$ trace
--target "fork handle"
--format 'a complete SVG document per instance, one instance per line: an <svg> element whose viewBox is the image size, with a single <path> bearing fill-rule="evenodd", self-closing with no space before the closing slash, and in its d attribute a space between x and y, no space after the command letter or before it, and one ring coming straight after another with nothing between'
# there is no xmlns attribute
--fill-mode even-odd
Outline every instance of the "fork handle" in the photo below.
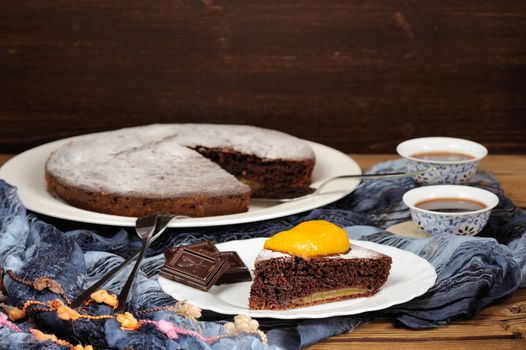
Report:
<svg viewBox="0 0 526 350"><path fill-rule="evenodd" d="M115 308L115 313L123 313L127 311L127 300L137 273L146 251L150 244L151 238L151 234L145 241L140 251L139 255L135 264L121 292L118 297L118 305L116 309Z"/></svg>
<svg viewBox="0 0 526 350"><path fill-rule="evenodd" d="M412 175L406 172L397 172L395 173L389 173L369 174L349 175L342 175L333 177L327 180L327 181L341 178L365 178L369 179L380 178L399 177L410 176Z"/></svg>
<svg viewBox="0 0 526 350"><path fill-rule="evenodd" d="M157 215L156 223L153 229L145 239L142 247L136 262L122 290L118 297L118 304L115 309L115 313L125 313L128 309L128 296L132 288L135 278L145 254L150 244L155 238L159 237L161 233L165 230L169 223L174 217L170 215L160 214L162 215Z"/></svg>
<svg viewBox="0 0 526 350"><path fill-rule="evenodd" d="M411 176L411 174L404 172L397 172L395 173L373 174L363 174L343 175L335 176L328 179L319 185L314 193L319 193L324 186L330 182L337 179L347 179L351 178L360 179L366 179L389 178L393 178Z"/></svg>
<svg viewBox="0 0 526 350"><path fill-rule="evenodd" d="M115 267L111 270L99 280L92 285L78 296L69 306L72 308L77 308L81 306L83 302L89 299L92 293L98 290L103 286L110 280L118 273L131 261L136 258L140 254L138 252L128 257L124 262L119 265Z"/></svg>
<svg viewBox="0 0 526 350"><path fill-rule="evenodd" d="M92 285L78 296L69 306L72 308L77 308L81 306L84 302L90 298L91 294L97 291L116 275L118 273L130 262L139 256L140 250L134 254L130 256L124 261L119 265L115 267L111 270L99 280ZM150 239L150 243L154 241L161 236L161 235L165 230L167 226L165 226L160 228ZM179 217L182 218L187 218L185 217Z"/></svg>

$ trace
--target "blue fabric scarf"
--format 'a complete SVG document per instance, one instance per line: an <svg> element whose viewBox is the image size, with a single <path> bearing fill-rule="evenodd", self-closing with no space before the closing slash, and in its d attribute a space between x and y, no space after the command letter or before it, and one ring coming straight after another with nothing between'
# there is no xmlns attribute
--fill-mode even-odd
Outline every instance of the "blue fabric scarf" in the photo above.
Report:
<svg viewBox="0 0 526 350"><path fill-rule="evenodd" d="M269 338L269 345L262 344L256 335L244 335L222 339L210 346L192 336L181 336L177 339L170 339L153 326L146 325L135 331L122 331L115 320L96 321L80 320L73 322L62 321L50 313L39 313L30 321L19 324L24 332L16 332L0 325L0 349L54 349L65 348L53 343L36 341L27 330L35 327L74 343L91 344L96 348L175 349L260 349L275 348L296 349L315 343L330 336L346 332L372 320L379 314L390 315L399 323L414 329L436 327L454 320L471 318L484 307L526 285L526 214L503 195L495 178L485 173L479 173L470 184L487 189L499 195L500 204L493 212L487 227L476 238L449 235L419 239L406 238L388 233L384 228L410 219L409 212L400 199L406 191L417 186L410 178L363 182L352 194L333 204L305 213L256 223L209 228L171 229L152 245L139 273L130 301L132 311L159 306L173 305L175 301L163 292L156 281L158 271L164 263L162 251L168 247L208 239L218 242L268 236L306 220L326 219L346 228L350 238L390 245L413 252L429 261L437 270L438 278L435 285L424 295L406 303L379 312L317 320L284 321L280 320L260 320ZM131 230L64 221L28 213L16 197L16 189L0 180L0 267L30 281L46 275L58 281L67 295L74 297L139 247L140 243ZM206 321L196 324L171 312L159 311L145 316L153 320L168 320L179 326L194 330L199 329L206 337L224 333L222 325L228 316L205 312ZM56 299L58 295L48 290L39 291L4 276L7 304L20 307L29 299L44 301ZM403 171L406 164L400 160L380 164L371 169L371 173ZM111 292L119 292L132 266L104 287ZM89 307L90 314L111 314L110 307L94 304Z"/></svg>

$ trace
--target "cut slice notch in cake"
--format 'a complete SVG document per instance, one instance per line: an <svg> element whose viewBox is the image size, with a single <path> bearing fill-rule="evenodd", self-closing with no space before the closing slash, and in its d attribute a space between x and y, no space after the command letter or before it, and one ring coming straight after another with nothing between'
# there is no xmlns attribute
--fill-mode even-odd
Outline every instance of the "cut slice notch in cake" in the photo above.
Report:
<svg viewBox="0 0 526 350"><path fill-rule="evenodd" d="M305 222L288 231L280 232L266 241L264 248L255 260L254 281L250 289L249 309L258 309L283 310L360 297L370 296L378 292L388 279L392 259L387 255L350 243L344 230L328 221L317 220Z"/></svg>

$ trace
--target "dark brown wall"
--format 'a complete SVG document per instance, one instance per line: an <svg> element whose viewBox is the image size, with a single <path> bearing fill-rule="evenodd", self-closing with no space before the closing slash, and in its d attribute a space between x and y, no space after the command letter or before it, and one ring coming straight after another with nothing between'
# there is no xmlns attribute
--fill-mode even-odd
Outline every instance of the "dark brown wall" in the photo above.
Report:
<svg viewBox="0 0 526 350"><path fill-rule="evenodd" d="M210 122L243 123L276 128L350 152L392 152L400 140L422 135L447 135L464 137L483 142L494 152L526 152L526 0L457 0L395 1L318 0L146 1L87 0L65 1L0 1L0 7L0 152L17 152L43 142L72 135L152 122Z"/></svg>

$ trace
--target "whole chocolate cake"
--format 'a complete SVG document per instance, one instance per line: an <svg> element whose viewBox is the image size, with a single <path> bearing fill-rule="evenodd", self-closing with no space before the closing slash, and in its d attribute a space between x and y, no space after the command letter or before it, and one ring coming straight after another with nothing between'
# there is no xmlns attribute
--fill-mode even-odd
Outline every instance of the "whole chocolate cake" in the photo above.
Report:
<svg viewBox="0 0 526 350"><path fill-rule="evenodd" d="M250 292L249 309L263 309L280 310L307 306L353 298L370 296L378 292L388 278L392 260L389 256L354 244L350 244L344 230L326 221L311 221L300 224L292 230L280 233L267 241L265 247L255 260L254 280Z"/></svg>
<svg viewBox="0 0 526 350"><path fill-rule="evenodd" d="M161 212L198 217L237 213L247 211L250 197L284 197L307 193L315 161L313 152L305 141L277 131L242 125L192 124L155 124L148 126L129 128L79 137L51 154L46 164L45 175L49 191L69 203L80 208L104 213L127 216L140 216L155 212Z"/></svg>

